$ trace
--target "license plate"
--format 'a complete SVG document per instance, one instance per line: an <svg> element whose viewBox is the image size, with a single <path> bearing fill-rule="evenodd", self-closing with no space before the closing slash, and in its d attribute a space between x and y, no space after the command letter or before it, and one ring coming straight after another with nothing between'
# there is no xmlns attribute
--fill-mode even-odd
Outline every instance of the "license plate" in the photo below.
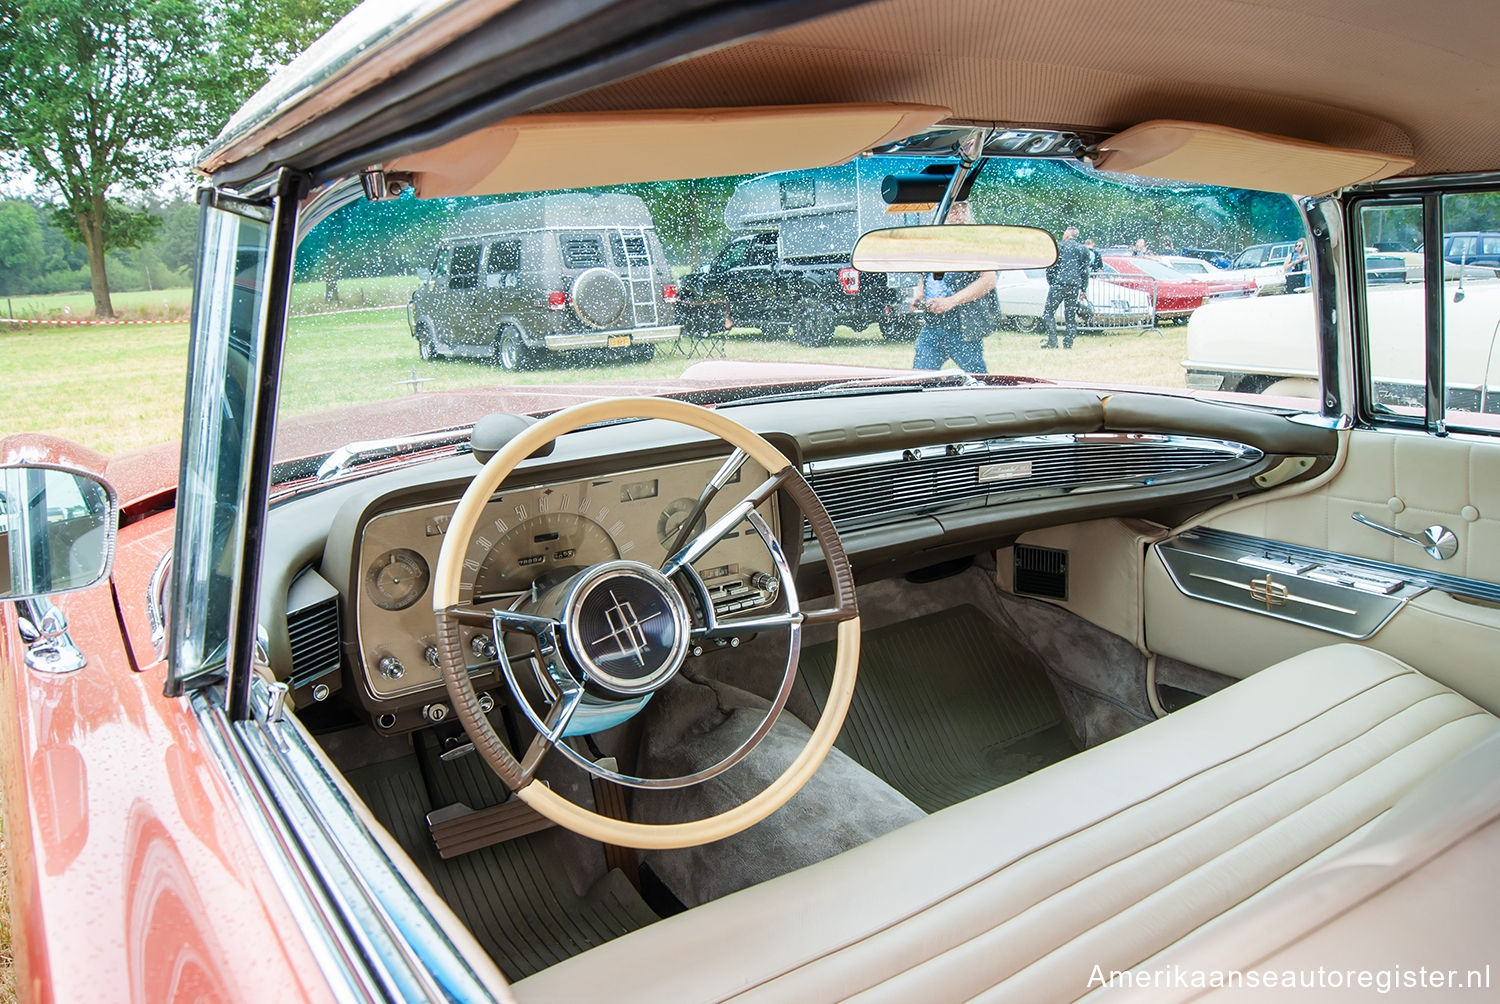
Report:
<svg viewBox="0 0 1500 1004"><path fill-rule="evenodd" d="M628 334L618 335L608 336L607 345L610 348L618 348L629 347L632 343L632 336Z"/></svg>

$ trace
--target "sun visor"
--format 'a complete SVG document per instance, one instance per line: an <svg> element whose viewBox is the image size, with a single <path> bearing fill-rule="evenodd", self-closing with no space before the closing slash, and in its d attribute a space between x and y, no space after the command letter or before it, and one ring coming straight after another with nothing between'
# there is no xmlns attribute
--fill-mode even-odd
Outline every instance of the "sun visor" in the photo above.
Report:
<svg viewBox="0 0 1500 1004"><path fill-rule="evenodd" d="M1250 132L1217 125L1157 119L1134 126L1100 143L1093 165L1100 170L1222 186L1301 195L1323 195L1350 185L1387 178L1411 167L1415 161L1403 156L1329 146L1291 138Z"/></svg>
<svg viewBox="0 0 1500 1004"><path fill-rule="evenodd" d="M509 119L428 151L404 156L383 164L386 172L411 172L419 197L449 197L772 172L839 164L874 146L904 138L928 128L951 114L948 109L934 106L880 103L525 115Z"/></svg>

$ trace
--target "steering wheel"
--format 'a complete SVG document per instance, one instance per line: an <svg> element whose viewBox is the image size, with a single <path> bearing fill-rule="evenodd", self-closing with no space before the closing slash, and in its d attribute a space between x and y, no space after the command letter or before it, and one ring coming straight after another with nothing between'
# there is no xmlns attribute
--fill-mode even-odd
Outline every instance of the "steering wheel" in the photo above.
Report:
<svg viewBox="0 0 1500 1004"><path fill-rule="evenodd" d="M452 517L439 556L433 587L440 669L454 709L478 752L506 785L541 815L568 829L604 843L646 849L689 847L718 840L750 827L783 806L816 772L840 731L852 697L858 661L860 632L852 572L830 517L796 468L773 444L719 412L664 398L623 398L590 402L558 412L527 428L492 456L468 487ZM621 558L595 564L508 610L480 611L459 602L464 557L491 497L522 460L561 435L591 424L637 418L673 421L716 436L734 449L711 480L661 568ZM781 686L760 726L735 750L714 766L677 778L635 778L588 759L562 740L584 702L618 708L623 721L675 675L695 642L777 629L787 631L788 654ZM680 787L704 781L741 760L769 733L794 684L802 627L819 623L837 623L837 652L829 696L809 740L785 771L755 796L722 813L699 820L649 825L605 816L571 802L534 778L542 759L553 749L596 776L637 788ZM782 612L721 621L692 563L747 521L764 543L775 567ZM500 666L516 704L537 732L520 761L503 743L481 708L466 665L460 627L467 623L493 631ZM822 548L834 588L834 606L804 612L782 548L756 507L784 492L806 518ZM750 458L772 473L768 479L703 531L691 535L709 501ZM535 653L537 684L551 704L545 714L534 707L507 652L506 635L526 634Z"/></svg>

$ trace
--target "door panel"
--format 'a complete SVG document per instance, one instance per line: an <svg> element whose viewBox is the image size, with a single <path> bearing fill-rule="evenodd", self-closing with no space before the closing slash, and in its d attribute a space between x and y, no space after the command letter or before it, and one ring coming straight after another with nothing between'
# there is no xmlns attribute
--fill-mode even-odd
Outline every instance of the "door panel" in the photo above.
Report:
<svg viewBox="0 0 1500 1004"><path fill-rule="evenodd" d="M1357 430L1349 434L1347 459L1337 476L1315 492L1245 508L1205 523L1213 528L1500 584L1500 441L1433 437L1425 434ZM1356 512L1408 533L1419 534L1429 525L1440 524L1455 532L1459 550L1450 560L1435 560L1416 547L1360 524L1351 517Z"/></svg>
<svg viewBox="0 0 1500 1004"><path fill-rule="evenodd" d="M1293 544L1424 572L1442 573L1483 584L1500 584L1500 442L1477 438L1434 437L1418 433L1358 430L1348 434L1344 464L1333 478L1306 493L1236 508L1206 519L1201 526L1276 543ZM1345 640L1331 633L1186 596L1172 582L1154 545L1147 555L1144 576L1145 639L1150 650L1233 676L1244 676L1299 652ZM1500 604L1432 588L1411 600L1362 644L1386 651L1493 711L1500 712ZM1417 546L1384 535L1351 519L1355 512L1412 535L1435 523L1449 528L1458 539L1459 551L1449 560L1432 559Z"/></svg>

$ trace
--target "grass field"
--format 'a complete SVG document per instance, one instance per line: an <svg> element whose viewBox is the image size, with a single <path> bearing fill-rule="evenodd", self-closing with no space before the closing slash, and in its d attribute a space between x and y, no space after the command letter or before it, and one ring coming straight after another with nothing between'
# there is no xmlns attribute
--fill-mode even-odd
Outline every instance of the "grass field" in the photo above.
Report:
<svg viewBox="0 0 1500 1004"><path fill-rule="evenodd" d="M0 377L8 391L0 397L0 433L49 432L109 454L180 438L188 331L180 325L0 328ZM408 380L421 379L420 392L500 383L546 384L672 378L696 362L663 345L649 364L588 363L573 356L557 355L549 366L514 375L481 362L449 359L421 362L406 326L404 309L293 317L284 370L282 412L288 416L412 393ZM990 372L1044 376L1055 379L1182 387L1185 328L1080 337L1072 351L1042 351L1039 335L1002 331L985 340L985 357ZM808 347L748 330L730 332L726 354L731 360L800 361L909 368L913 350L910 343L886 343L873 328L861 334L843 328L830 346ZM404 300L407 292L393 280L344 280L339 287L346 310L352 301ZM298 285L292 302L303 311L323 306L321 282Z"/></svg>
<svg viewBox="0 0 1500 1004"><path fill-rule="evenodd" d="M118 317L128 319L174 319L187 317L191 306L191 290L186 287L152 291L113 292L110 299ZM81 292L33 296L19 295L4 298L5 317L45 319L85 319L93 317L93 298L91 292Z"/></svg>

